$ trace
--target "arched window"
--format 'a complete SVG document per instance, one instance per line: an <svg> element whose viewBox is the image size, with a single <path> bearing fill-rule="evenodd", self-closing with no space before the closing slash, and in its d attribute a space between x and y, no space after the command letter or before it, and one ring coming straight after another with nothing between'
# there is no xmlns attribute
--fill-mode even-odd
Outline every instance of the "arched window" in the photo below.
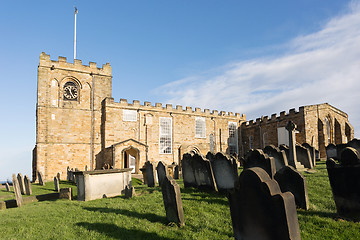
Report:
<svg viewBox="0 0 360 240"><path fill-rule="evenodd" d="M331 142L331 127L330 122L328 117L325 117L326 130L328 142L329 145Z"/></svg>

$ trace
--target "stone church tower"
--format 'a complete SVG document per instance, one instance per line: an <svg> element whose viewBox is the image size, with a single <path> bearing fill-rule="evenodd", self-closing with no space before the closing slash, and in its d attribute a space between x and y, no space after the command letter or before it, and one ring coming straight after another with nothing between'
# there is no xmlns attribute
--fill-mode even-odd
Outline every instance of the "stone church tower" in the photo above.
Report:
<svg viewBox="0 0 360 240"><path fill-rule="evenodd" d="M111 97L111 86L112 82L111 67L109 63L105 64L102 68L98 68L96 63L90 62L88 66L82 65L81 60L75 60L74 63L68 63L64 57L59 57L58 61L51 61L49 55L41 52L38 70L38 81L36 115L36 145L33 152L33 179L36 179L36 171L41 171L44 175L45 179L50 179L60 171L64 176L67 166L83 170L86 166L90 169L94 169L95 163L95 156L101 149L101 138L100 134L101 116L101 101L107 97Z"/></svg>

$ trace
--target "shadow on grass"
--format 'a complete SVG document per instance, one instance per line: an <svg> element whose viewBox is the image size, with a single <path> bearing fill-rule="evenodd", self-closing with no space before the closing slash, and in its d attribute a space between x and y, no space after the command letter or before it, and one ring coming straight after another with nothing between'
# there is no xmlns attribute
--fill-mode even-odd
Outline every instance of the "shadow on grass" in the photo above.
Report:
<svg viewBox="0 0 360 240"><path fill-rule="evenodd" d="M299 215L308 216L316 216L324 218L329 218L334 219L338 218L338 217L337 213L330 212L326 212L310 210L307 211L301 210L299 211L298 212Z"/></svg>
<svg viewBox="0 0 360 240"><path fill-rule="evenodd" d="M194 188L183 188L182 190L181 188L181 193L188 194L194 197L194 198L183 196L182 197L183 200L188 200L205 201L209 203L215 203L224 205L228 205L228 201L226 197L227 192L216 192L212 190L201 190ZM200 196L200 200L199 198Z"/></svg>
<svg viewBox="0 0 360 240"><path fill-rule="evenodd" d="M104 208L88 207L87 207L82 208L89 211L94 211L104 213L113 213L127 216L131 217L136 218L146 219L151 222L158 222L162 223L166 225L167 224L167 220L166 217L157 215L152 213L141 213L133 211L126 210L124 209Z"/></svg>
<svg viewBox="0 0 360 240"><path fill-rule="evenodd" d="M116 224L100 223L93 223L81 222L76 224L76 225L84 228L90 231L96 231L103 234L107 235L109 237L116 239L150 239L167 240L171 240L174 238L168 238L162 237L155 233L151 233L140 230L132 229L128 229L121 227L114 225Z"/></svg>

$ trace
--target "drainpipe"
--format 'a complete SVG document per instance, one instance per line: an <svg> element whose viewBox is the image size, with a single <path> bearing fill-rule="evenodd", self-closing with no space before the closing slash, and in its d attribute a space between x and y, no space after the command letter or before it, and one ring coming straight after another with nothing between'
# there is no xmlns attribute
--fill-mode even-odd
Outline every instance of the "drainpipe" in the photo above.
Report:
<svg viewBox="0 0 360 240"><path fill-rule="evenodd" d="M175 162L174 147L174 117L171 111L170 114L170 115L172 119L172 154L173 162Z"/></svg>
<svg viewBox="0 0 360 240"><path fill-rule="evenodd" d="M141 138L141 116L140 109L138 109L137 112L138 112L139 120L138 135L138 141L141 142L140 140Z"/></svg>
<svg viewBox="0 0 360 240"><path fill-rule="evenodd" d="M215 147L217 146L216 141L216 120L215 122L214 117L211 117L211 119L214 123L214 140L213 138L214 142L214 148L215 152L217 152L217 148Z"/></svg>

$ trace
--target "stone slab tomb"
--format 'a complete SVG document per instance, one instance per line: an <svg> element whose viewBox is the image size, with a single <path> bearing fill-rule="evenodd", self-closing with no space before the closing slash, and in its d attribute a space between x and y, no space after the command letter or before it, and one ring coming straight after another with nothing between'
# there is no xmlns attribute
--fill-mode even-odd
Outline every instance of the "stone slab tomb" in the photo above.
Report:
<svg viewBox="0 0 360 240"><path fill-rule="evenodd" d="M156 183L156 173L154 164L149 161L145 162L146 175L147 181L146 180L148 187L155 187Z"/></svg>
<svg viewBox="0 0 360 240"><path fill-rule="evenodd" d="M60 190L60 189L59 183L60 181L58 177L54 177L54 187L56 192L59 192Z"/></svg>
<svg viewBox="0 0 360 240"><path fill-rule="evenodd" d="M157 167L156 167L158 179L159 185L160 187L162 184L162 182L165 177L169 175L167 170L168 166L161 161L159 161Z"/></svg>
<svg viewBox="0 0 360 240"><path fill-rule="evenodd" d="M327 167L328 175L337 211L340 216L348 217L360 220L360 156L359 152L355 148L347 147L342 151L340 159L338 164L334 159L329 159L326 163Z"/></svg>
<svg viewBox="0 0 360 240"><path fill-rule="evenodd" d="M17 178L19 183L20 189L22 195L25 195L25 187L23 175L20 173L18 173Z"/></svg>
<svg viewBox="0 0 360 240"><path fill-rule="evenodd" d="M23 204L23 199L21 193L19 182L17 177L14 173L12 176L12 178L13 186L15 194L15 198L17 207L21 207Z"/></svg>
<svg viewBox="0 0 360 240"><path fill-rule="evenodd" d="M270 157L261 150L259 149L252 149L247 152L244 162L244 169L246 169L254 167L259 167L266 171L269 175L272 179L273 178L276 172L275 159L272 157Z"/></svg>
<svg viewBox="0 0 360 240"><path fill-rule="evenodd" d="M274 158L275 162L276 171L280 170L283 167L288 165L288 163L285 151L283 150L281 150L273 145L268 145L270 146L266 146L263 150L263 152L269 156Z"/></svg>
<svg viewBox="0 0 360 240"><path fill-rule="evenodd" d="M297 161L301 163L305 168L312 169L314 168L311 157L310 153L308 149L302 146L298 145L296 145L296 149Z"/></svg>
<svg viewBox="0 0 360 240"><path fill-rule="evenodd" d="M209 159L210 161L215 180L218 190L225 190L232 189L234 188L234 184L238 176L236 159L234 158L230 158L219 152L215 155Z"/></svg>
<svg viewBox="0 0 360 240"><path fill-rule="evenodd" d="M235 239L242 240L272 239L276 240L281 239L290 239L297 240L301 239L296 207L294 198L292 194L288 192L282 193L278 184L275 180L271 179L267 172L261 168L255 167L244 170L241 174L233 191L230 191L229 197L230 209L234 235Z"/></svg>
<svg viewBox="0 0 360 240"><path fill-rule="evenodd" d="M309 202L307 188L306 179L301 173L291 166L286 166L276 172L274 178L278 183L282 192L290 192L294 195L296 206L303 209L308 210L309 208Z"/></svg>
<svg viewBox="0 0 360 240"><path fill-rule="evenodd" d="M27 195L31 195L32 193L31 182L28 176L26 174L24 178L25 190L25 194Z"/></svg>
<svg viewBox="0 0 360 240"><path fill-rule="evenodd" d="M183 226L185 225L183 209L182 201L181 197L180 188L176 182L175 180L168 176L166 176L163 180L161 188L162 188L162 195L166 213L166 217L169 222L173 222L177 224L179 226Z"/></svg>

